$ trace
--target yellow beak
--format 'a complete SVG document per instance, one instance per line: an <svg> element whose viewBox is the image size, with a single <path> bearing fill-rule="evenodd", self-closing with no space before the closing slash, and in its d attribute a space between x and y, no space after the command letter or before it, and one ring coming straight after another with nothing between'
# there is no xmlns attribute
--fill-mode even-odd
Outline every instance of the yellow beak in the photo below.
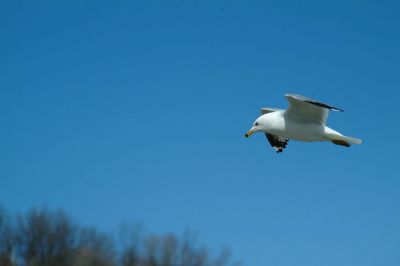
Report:
<svg viewBox="0 0 400 266"><path fill-rule="evenodd" d="M245 135L246 139L247 138L253 134L255 130L253 129L252 129L248 131Z"/></svg>

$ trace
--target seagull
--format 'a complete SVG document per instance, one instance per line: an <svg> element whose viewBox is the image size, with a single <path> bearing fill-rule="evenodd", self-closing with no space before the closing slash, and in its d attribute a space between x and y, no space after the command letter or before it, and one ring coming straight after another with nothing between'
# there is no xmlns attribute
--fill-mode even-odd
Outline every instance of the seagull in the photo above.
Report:
<svg viewBox="0 0 400 266"><path fill-rule="evenodd" d="M338 132L326 126L329 110L344 112L339 108L296 94L284 94L290 105L287 110L272 108L261 108L261 115L254 121L252 128L244 135L247 138L256 132L264 132L270 144L277 153L282 152L286 147L289 140L293 140L307 142L328 141L334 144L349 147L353 144L361 144L362 140L356 138L345 136Z"/></svg>

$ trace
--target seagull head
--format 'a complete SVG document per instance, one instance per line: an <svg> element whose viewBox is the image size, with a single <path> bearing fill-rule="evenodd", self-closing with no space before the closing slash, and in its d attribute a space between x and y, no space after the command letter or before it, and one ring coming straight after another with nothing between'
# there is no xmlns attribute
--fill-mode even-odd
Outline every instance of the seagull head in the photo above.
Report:
<svg viewBox="0 0 400 266"><path fill-rule="evenodd" d="M265 123L264 119L261 118L264 116L262 116L258 118L254 121L252 128L245 134L246 139L254 133L260 131L265 131L266 126Z"/></svg>

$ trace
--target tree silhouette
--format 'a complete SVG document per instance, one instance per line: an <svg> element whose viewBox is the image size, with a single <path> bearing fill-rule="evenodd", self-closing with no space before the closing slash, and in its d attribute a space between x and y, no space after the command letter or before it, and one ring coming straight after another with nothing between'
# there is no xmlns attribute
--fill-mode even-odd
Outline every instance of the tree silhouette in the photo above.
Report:
<svg viewBox="0 0 400 266"><path fill-rule="evenodd" d="M8 266L12 266L13 265L12 260L13 242L14 238L9 218L5 212L1 207L0 210L0 265Z"/></svg>
<svg viewBox="0 0 400 266"><path fill-rule="evenodd" d="M26 216L19 216L17 220L17 225L15 233L15 248L18 254L25 265L34 266L72 265L72 254L76 246L77 240L77 228L71 223L69 218L62 211L50 212L44 209L39 211L33 208Z"/></svg>
<svg viewBox="0 0 400 266"><path fill-rule="evenodd" d="M16 219L12 219L0 207L0 266L7 266L228 266L235 265L230 262L230 254L226 249L216 255L204 247L197 244L196 236L188 231L181 238L172 234L160 235L142 235L141 228L122 227L118 238L114 238L107 234L102 233L91 227L80 226L74 223L71 218L62 211L50 211L46 209L33 209L25 215L19 215Z"/></svg>

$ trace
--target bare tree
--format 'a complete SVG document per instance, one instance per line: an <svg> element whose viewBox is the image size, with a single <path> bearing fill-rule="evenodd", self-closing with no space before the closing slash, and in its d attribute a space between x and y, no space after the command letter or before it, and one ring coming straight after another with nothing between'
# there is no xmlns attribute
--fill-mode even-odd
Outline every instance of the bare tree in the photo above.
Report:
<svg viewBox="0 0 400 266"><path fill-rule="evenodd" d="M114 257L113 244L111 240L107 235L99 233L96 229L90 228L82 228L79 234L79 240L73 256L74 260L72 265L77 266L114 266Z"/></svg>
<svg viewBox="0 0 400 266"><path fill-rule="evenodd" d="M219 254L214 256L204 247L197 245L196 236L188 230L181 239L172 234L168 234L163 236L151 235L139 238L137 234L135 235L135 241L130 242L130 245L125 245L121 253L121 265L124 266L224 266L233 265L230 261L230 252L226 249ZM124 235L130 235L129 233Z"/></svg>
<svg viewBox="0 0 400 266"><path fill-rule="evenodd" d="M1 208L0 209L0 265L7 266L12 266L14 265L12 256L14 241L13 231L12 230L10 220L8 216L5 211Z"/></svg>
<svg viewBox="0 0 400 266"><path fill-rule="evenodd" d="M120 227L118 234L118 239L119 247L121 251L120 258L120 266L140 266L141 260L140 256L141 250L141 234L143 229L141 225L137 225L133 227L125 224Z"/></svg>
<svg viewBox="0 0 400 266"><path fill-rule="evenodd" d="M16 230L16 249L25 265L32 266L50 266L57 265L62 266L67 265L71 265L71 253L73 252L76 241L76 228L72 224L63 211L51 212L44 209L40 211L34 209L26 216L22 216L18 217L18 222Z"/></svg>
<svg viewBox="0 0 400 266"><path fill-rule="evenodd" d="M45 209L33 209L26 215L17 216L15 226L5 213L0 208L0 266L7 266L230 266L230 253L225 250L216 256L203 246L198 246L194 233L186 232L182 237L178 237L173 234L143 236L140 228L130 229L126 227L121 231L120 238L116 241L106 234L99 232L94 227L84 227L74 224L68 216L62 211L51 212Z"/></svg>

